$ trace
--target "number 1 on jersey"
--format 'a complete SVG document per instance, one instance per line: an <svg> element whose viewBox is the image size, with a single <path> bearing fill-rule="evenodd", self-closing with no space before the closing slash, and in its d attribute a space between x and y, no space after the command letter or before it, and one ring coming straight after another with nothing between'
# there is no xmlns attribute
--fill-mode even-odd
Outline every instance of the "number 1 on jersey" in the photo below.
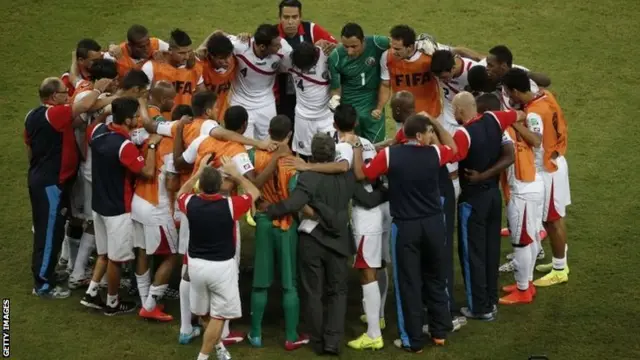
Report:
<svg viewBox="0 0 640 360"><path fill-rule="evenodd" d="M366 81L365 80L365 74L364 72L360 74L361 76L361 85L364 86L365 86Z"/></svg>

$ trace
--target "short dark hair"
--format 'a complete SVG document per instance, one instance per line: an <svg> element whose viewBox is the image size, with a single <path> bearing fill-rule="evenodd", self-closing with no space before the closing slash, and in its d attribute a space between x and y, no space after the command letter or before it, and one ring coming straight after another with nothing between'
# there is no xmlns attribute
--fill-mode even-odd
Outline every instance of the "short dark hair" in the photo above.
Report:
<svg viewBox="0 0 640 360"><path fill-rule="evenodd" d="M531 91L530 80L526 71L518 68L512 68L502 77L502 83L507 89L516 90L523 92L527 92Z"/></svg>
<svg viewBox="0 0 640 360"><path fill-rule="evenodd" d="M501 108L501 104L500 100L496 94L490 93L484 93L476 97L476 101L477 109L478 113L483 113L486 111L499 111Z"/></svg>
<svg viewBox="0 0 640 360"><path fill-rule="evenodd" d="M206 47L208 55L216 57L228 57L233 53L234 47L232 43L228 37L221 33L214 34L207 40Z"/></svg>
<svg viewBox="0 0 640 360"><path fill-rule="evenodd" d="M271 119L269 127L269 134L272 140L277 141L283 141L292 130L292 123L289 117L285 115L277 115Z"/></svg>
<svg viewBox="0 0 640 360"><path fill-rule="evenodd" d="M248 114L247 110L243 107L239 105L235 105L228 108L224 115L224 125L226 129L233 131L239 131L248 121Z"/></svg>
<svg viewBox="0 0 640 360"><path fill-rule="evenodd" d="M128 29L127 34L127 41L130 42L135 42L146 36L148 36L148 29L142 25L136 24L134 24Z"/></svg>
<svg viewBox="0 0 640 360"><path fill-rule="evenodd" d="M169 42L170 48L192 46L192 41L188 34L184 31L180 29L176 28L170 34Z"/></svg>
<svg viewBox="0 0 640 360"><path fill-rule="evenodd" d="M120 125L124 123L127 118L134 118L138 110L139 106L138 100L132 97L123 97L115 99L111 104L112 110L113 123Z"/></svg>
<svg viewBox="0 0 640 360"><path fill-rule="evenodd" d="M293 65L301 70L305 70L309 69L315 65L319 57L318 48L317 50L316 46L309 42L301 42L292 52L290 56Z"/></svg>
<svg viewBox="0 0 640 360"><path fill-rule="evenodd" d="M207 109L213 108L216 102L217 98L216 94L212 91L208 90L196 92L193 96L191 102L191 106L193 113L193 115L197 117L205 115Z"/></svg>
<svg viewBox="0 0 640 360"><path fill-rule="evenodd" d="M396 25L391 29L390 34L391 38L395 40L402 40L404 48L414 44L416 41L416 34L414 30L407 25Z"/></svg>
<svg viewBox="0 0 640 360"><path fill-rule="evenodd" d="M118 76L118 72L116 63L108 59L97 59L93 61L89 69L89 73L93 81L99 80L103 78L114 79Z"/></svg>
<svg viewBox="0 0 640 360"><path fill-rule="evenodd" d="M317 133L313 136L311 144L311 148L312 158L313 162L320 163L333 162L335 159L335 142L333 138L329 135L321 132L322 133Z"/></svg>
<svg viewBox="0 0 640 360"><path fill-rule="evenodd" d="M171 120L179 120L184 116L188 116L193 117L193 112L191 108L191 106L185 104L181 104L176 106L172 112L171 116Z"/></svg>
<svg viewBox="0 0 640 360"><path fill-rule="evenodd" d="M88 58L89 51L93 51L97 52L101 51L101 47L99 43L93 39L87 38L81 40L77 43L76 50L76 59L84 59Z"/></svg>
<svg viewBox="0 0 640 360"><path fill-rule="evenodd" d="M199 187L201 191L207 194L214 194L219 192L222 184L222 176L220 172L216 169L210 166L206 166L202 171L199 178Z"/></svg>
<svg viewBox="0 0 640 360"><path fill-rule="evenodd" d="M334 121L338 130L345 132L348 131L353 131L356 125L358 116L356 109L352 105L348 104L340 104L335 108L334 115Z"/></svg>
<svg viewBox="0 0 640 360"><path fill-rule="evenodd" d="M451 51L447 50L436 50L432 56L431 66L431 70L434 74L438 75L445 72L451 72L455 65L455 56Z"/></svg>
<svg viewBox="0 0 640 360"><path fill-rule="evenodd" d="M411 138L415 138L418 133L422 133L426 132L428 127L433 125L428 117L421 115L412 115L407 118L404 124L404 130L406 137Z"/></svg>
<svg viewBox="0 0 640 360"><path fill-rule="evenodd" d="M485 66L477 65L470 68L468 72L468 81L471 92L484 92L491 91L491 83Z"/></svg>
<svg viewBox="0 0 640 360"><path fill-rule="evenodd" d="M270 46L272 42L275 38L279 37L279 31L277 26L272 24L260 24L254 34L254 39L256 44L259 45Z"/></svg>
<svg viewBox="0 0 640 360"><path fill-rule="evenodd" d="M490 49L489 52L490 54L495 56L497 60L501 63L506 63L508 67L512 67L513 57L512 53L507 46L503 45L499 45Z"/></svg>
<svg viewBox="0 0 640 360"><path fill-rule="evenodd" d="M298 0L282 0L279 4L279 16L283 14L282 13L284 7L294 7L298 8L300 13L302 13L302 3Z"/></svg>
<svg viewBox="0 0 640 360"><path fill-rule="evenodd" d="M362 28L359 24L353 23L346 23L348 24L344 25L341 31L341 37L349 38L354 37L355 37L362 41L364 40L364 32Z"/></svg>
<svg viewBox="0 0 640 360"><path fill-rule="evenodd" d="M129 90L135 88L144 88L149 87L150 81L147 75L141 70L135 69L131 69L133 70L129 70L123 78L121 84L121 88L125 90Z"/></svg>
<svg viewBox="0 0 640 360"><path fill-rule="evenodd" d="M41 100L47 99L54 95L63 84L63 82L58 78L54 77L50 77L45 79L39 88L39 96Z"/></svg>

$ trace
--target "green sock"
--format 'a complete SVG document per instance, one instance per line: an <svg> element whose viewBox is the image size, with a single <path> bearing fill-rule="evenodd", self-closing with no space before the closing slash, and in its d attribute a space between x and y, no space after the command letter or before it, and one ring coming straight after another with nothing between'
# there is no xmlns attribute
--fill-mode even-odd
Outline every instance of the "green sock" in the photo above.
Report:
<svg viewBox="0 0 640 360"><path fill-rule="evenodd" d="M268 292L266 288L253 288L251 296L251 337L261 337L261 327L264 314L267 303Z"/></svg>
<svg viewBox="0 0 640 360"><path fill-rule="evenodd" d="M296 288L292 289L285 289L283 293L283 308L285 320L285 335L287 341L294 341L298 340L297 328L299 320L299 300Z"/></svg>

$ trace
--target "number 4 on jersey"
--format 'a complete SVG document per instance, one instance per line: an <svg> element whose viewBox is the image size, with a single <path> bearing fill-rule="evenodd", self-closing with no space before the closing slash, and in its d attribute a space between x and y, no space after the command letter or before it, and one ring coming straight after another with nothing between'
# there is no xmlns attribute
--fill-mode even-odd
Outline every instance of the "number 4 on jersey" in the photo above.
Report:
<svg viewBox="0 0 640 360"><path fill-rule="evenodd" d="M247 76L247 68L244 68L240 70L240 72L244 78L245 77Z"/></svg>
<svg viewBox="0 0 640 360"><path fill-rule="evenodd" d="M302 91L304 91L304 87L303 80L301 79L299 79L296 85L296 87L300 89Z"/></svg>

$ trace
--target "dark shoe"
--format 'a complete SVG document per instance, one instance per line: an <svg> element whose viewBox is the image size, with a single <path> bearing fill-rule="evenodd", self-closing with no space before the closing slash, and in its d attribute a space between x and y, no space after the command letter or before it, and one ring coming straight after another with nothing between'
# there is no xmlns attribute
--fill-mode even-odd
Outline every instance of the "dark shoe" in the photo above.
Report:
<svg viewBox="0 0 640 360"><path fill-rule="evenodd" d="M85 293L85 294L81 300L80 303L86 307L98 310L103 310L105 306L105 304L99 294L92 296L87 293Z"/></svg>
<svg viewBox="0 0 640 360"><path fill-rule="evenodd" d="M135 312L137 308L137 304L133 302L119 301L114 308L108 305L104 307L104 314L108 316L112 316Z"/></svg>

